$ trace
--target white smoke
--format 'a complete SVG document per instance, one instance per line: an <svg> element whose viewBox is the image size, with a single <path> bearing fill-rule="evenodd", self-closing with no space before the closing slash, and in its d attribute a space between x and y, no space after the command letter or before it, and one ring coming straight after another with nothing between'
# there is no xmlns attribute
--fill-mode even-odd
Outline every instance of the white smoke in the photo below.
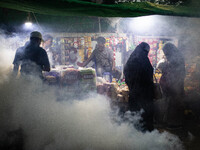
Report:
<svg viewBox="0 0 200 150"><path fill-rule="evenodd" d="M100 149L109 150L127 150L131 149L138 150L144 150L148 149L159 150L184 149L179 139L175 136L166 132L160 133L156 130L150 133L144 133L137 131L129 121L123 122L114 110L111 109L109 101L110 101L107 97L93 93L86 93L81 100L77 99L69 99L59 94L59 88L48 86L38 79L32 78L28 80L24 79L12 79L11 76L7 75L3 72L1 72L0 76L7 76L6 81L1 78L0 87L0 138L3 139L7 132L16 130L20 128L23 130L24 138L24 146L26 150L56 150L54 149L63 150L69 149L84 150L102 150ZM0 54L0 58L6 58L1 63L0 70L11 70L10 65L11 67L13 56L13 48L8 49L1 45ZM11 41L19 41L18 37L13 37ZM7 38L1 36L0 38L8 42ZM60 99L66 99L63 101L57 101L58 97ZM130 120L138 120L138 118L130 118Z"/></svg>
<svg viewBox="0 0 200 150"><path fill-rule="evenodd" d="M12 68L12 62L13 62L16 49L20 46L22 46L25 39L21 36L14 36L8 37L2 33L4 33L0 28L0 43L1 47L0 54L0 82L1 82L7 78L8 72L9 74Z"/></svg>

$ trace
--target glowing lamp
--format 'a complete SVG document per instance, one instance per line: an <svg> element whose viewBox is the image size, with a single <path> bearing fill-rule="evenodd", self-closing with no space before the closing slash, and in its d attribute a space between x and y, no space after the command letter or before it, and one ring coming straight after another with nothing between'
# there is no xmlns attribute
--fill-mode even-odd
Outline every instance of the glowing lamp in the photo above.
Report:
<svg viewBox="0 0 200 150"><path fill-rule="evenodd" d="M27 29L32 29L33 25L31 19L30 13L28 13L27 19L25 23L24 24L24 28Z"/></svg>
<svg viewBox="0 0 200 150"><path fill-rule="evenodd" d="M32 26L32 22L28 21L29 22L25 22L25 27L27 28L31 28Z"/></svg>

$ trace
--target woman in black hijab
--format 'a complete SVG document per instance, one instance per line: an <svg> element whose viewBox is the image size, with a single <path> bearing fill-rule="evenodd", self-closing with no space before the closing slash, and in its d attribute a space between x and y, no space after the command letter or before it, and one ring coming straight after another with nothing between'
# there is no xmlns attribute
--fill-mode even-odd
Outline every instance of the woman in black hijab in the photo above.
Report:
<svg viewBox="0 0 200 150"><path fill-rule="evenodd" d="M162 76L160 80L161 87L165 90L163 91L165 95L165 96L169 96L184 95L184 87L185 69L185 64L184 59L181 53L176 47L175 45L171 43L168 43L164 45L163 50L164 53L166 58L165 64L161 71L162 71Z"/></svg>
<svg viewBox="0 0 200 150"><path fill-rule="evenodd" d="M160 64L158 64L158 69L161 70L162 74L160 81L160 83L163 93L164 96L168 102L167 111L164 120L167 123L168 127L178 127L182 126L183 116L184 107L182 99L183 99L184 93L184 88L185 68L185 64L184 59L181 53L176 47L174 44L170 43L166 43L163 48L163 50L165 57L165 61Z"/></svg>
<svg viewBox="0 0 200 150"><path fill-rule="evenodd" d="M153 82L153 68L149 60L148 55L150 48L149 44L142 42L142 43L138 45L130 56L124 68L125 81L129 88L129 107L130 111L134 112L135 111L140 111L142 108L144 111L142 114L143 121L142 122L142 130L144 131L149 130L147 131L152 131L153 129Z"/></svg>

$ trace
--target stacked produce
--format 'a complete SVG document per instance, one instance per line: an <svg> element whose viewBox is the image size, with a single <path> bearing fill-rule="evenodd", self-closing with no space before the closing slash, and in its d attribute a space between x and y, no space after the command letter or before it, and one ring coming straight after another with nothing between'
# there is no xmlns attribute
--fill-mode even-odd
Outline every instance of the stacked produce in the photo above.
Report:
<svg viewBox="0 0 200 150"><path fill-rule="evenodd" d="M63 85L73 85L71 84L76 85L78 85L79 75L79 70L72 68L63 68L61 71L61 79L60 77L61 85L65 86Z"/></svg>
<svg viewBox="0 0 200 150"><path fill-rule="evenodd" d="M83 92L96 91L96 73L94 69L90 68L82 68L80 69L79 70L79 87L82 93Z"/></svg>
<svg viewBox="0 0 200 150"><path fill-rule="evenodd" d="M186 61L186 73L185 84L185 88L186 92L194 91L200 94L200 56L198 56L194 57L190 62L187 63Z"/></svg>
<svg viewBox="0 0 200 150"><path fill-rule="evenodd" d="M61 72L57 69L52 69L51 72L44 72L44 74L45 82L46 82L51 85L59 85L60 73Z"/></svg>
<svg viewBox="0 0 200 150"><path fill-rule="evenodd" d="M128 97L129 91L128 86L126 85L123 86L118 88L118 90L119 94L117 95L119 103L120 102L128 102L128 99L129 95Z"/></svg>
<svg viewBox="0 0 200 150"><path fill-rule="evenodd" d="M128 102L128 92L129 94L128 86L125 84L121 84L121 85L114 81L116 80L114 78L112 83L107 82L105 79L104 79L100 77L97 77L97 93L108 96L112 101L119 102Z"/></svg>
<svg viewBox="0 0 200 150"><path fill-rule="evenodd" d="M69 95L84 93L87 93L93 91L98 93L104 95L108 96L112 101L118 102L122 102L127 103L128 101L128 93L129 91L127 85L123 82L116 82L116 80L114 77L112 83L108 82L108 81L101 77L96 77L96 73L94 69L90 68L82 68L76 69L72 66L58 66L57 68L53 69L49 72L44 74L45 76L46 82L52 85L59 85L63 93L69 93Z"/></svg>

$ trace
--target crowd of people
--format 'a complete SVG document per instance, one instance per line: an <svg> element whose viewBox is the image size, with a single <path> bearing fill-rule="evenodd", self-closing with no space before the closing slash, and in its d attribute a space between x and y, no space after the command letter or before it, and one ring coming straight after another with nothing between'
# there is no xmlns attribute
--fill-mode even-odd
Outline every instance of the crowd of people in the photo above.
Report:
<svg viewBox="0 0 200 150"><path fill-rule="evenodd" d="M129 89L129 99L128 104L130 112L138 112L142 110L141 131L150 131L154 130L154 86L154 82L153 77L154 69L149 61L148 54L150 50L150 47L148 43L142 42L135 49L130 56L124 67L123 74L124 72L125 81ZM157 68L162 72L162 76L160 80L160 84L165 100L168 101L167 111L165 116L165 120L170 127L176 127L182 125L183 111L184 108L182 100L184 96L184 87L185 69L185 65L184 58L181 53L174 44L170 43L166 43L163 48L164 56L163 60L158 64ZM30 41L25 44L24 46L17 49L13 63L14 65L13 71L15 76L17 75L20 65L21 67L21 75L31 75L38 76L43 79L42 71L50 71L50 68L54 66L55 64L52 53L50 50L52 43L53 37L49 35L45 35L43 39L40 32L35 31L30 34ZM105 46L106 41L104 37L100 37L96 39L97 43L96 47L88 59L82 63L78 62L77 65L81 67L85 67L90 61L94 61L96 72L98 76L102 77L105 72L111 75L114 69L115 71L115 64L112 51L108 50ZM43 46L40 47L41 42L43 42Z"/></svg>

